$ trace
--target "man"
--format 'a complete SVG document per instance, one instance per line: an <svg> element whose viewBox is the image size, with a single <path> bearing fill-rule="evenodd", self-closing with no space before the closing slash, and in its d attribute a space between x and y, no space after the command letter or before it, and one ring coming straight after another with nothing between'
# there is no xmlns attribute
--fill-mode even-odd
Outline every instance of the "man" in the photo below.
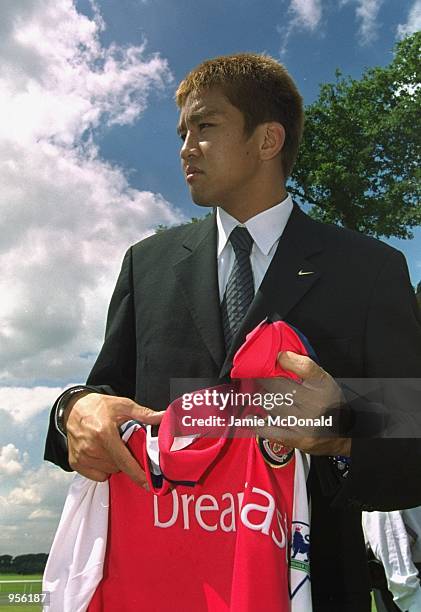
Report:
<svg viewBox="0 0 421 612"><path fill-rule="evenodd" d="M288 72L276 61L261 55L241 54L210 60L195 68L179 86L176 97L180 112L178 130L182 139L181 164L194 202L201 206L218 206L216 214L196 224L175 228L142 241L127 252L110 306L104 345L85 387L77 387L63 395L53 407L45 457L68 470L72 468L90 478L103 481L111 473L122 469L138 484L145 484L144 474L119 439L117 425L129 417L155 424L162 417L151 410L163 411L169 401L171 378L223 378L229 373L233 355L247 335L265 316L276 314L305 334L314 348L322 367L309 358L287 352L279 356L280 365L303 379L302 409L321 414L342 400L333 377L421 377L421 324L403 256L385 244L336 227L317 223L301 212L286 193L285 184L297 155L303 124L302 100ZM421 450L417 440L351 439L345 437L319 438L295 435L293 445L314 455L309 479L312 503L311 561L314 608L317 612L363 612L370 610L368 582L360 511L421 504L420 488L416 484L421 464ZM236 321L229 303L235 300L238 312L244 305L232 288L247 271L251 267L255 296L241 322ZM248 229L250 255L239 254L232 232L239 223ZM329 456L343 456L342 466L350 461L348 478L342 478ZM282 439L285 433L272 428L267 434ZM409 474L402 484L402 465Z"/></svg>

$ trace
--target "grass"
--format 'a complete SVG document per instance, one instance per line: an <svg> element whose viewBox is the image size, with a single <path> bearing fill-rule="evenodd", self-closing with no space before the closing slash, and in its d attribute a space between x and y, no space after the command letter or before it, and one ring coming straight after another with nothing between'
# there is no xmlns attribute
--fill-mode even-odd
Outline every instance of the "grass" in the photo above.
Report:
<svg viewBox="0 0 421 612"><path fill-rule="evenodd" d="M41 574L28 575L10 574L0 574L0 595L3 596L9 593L36 593L41 591L41 583L39 582L32 583L30 582L2 583L3 580L20 581L39 580L43 578ZM42 609L42 605L33 603L12 604L0 602L0 612L17 612L36 611L40 612ZM377 612L373 597L372 598L372 605L371 612Z"/></svg>
<svg viewBox="0 0 421 612"><path fill-rule="evenodd" d="M371 598L372 602L371 612L377 612L377 611L374 600L373 594L371 594Z"/></svg>
<svg viewBox="0 0 421 612"><path fill-rule="evenodd" d="M13 574L0 574L0 612L24 612L29 611L33 612L42 610L42 605L38 603L27 603L14 604L4 600L4 597L11 593L21 594L40 593L42 587L41 582L30 582L33 580L42 580L42 574L27 575ZM6 581L13 581L11 582L4 582Z"/></svg>

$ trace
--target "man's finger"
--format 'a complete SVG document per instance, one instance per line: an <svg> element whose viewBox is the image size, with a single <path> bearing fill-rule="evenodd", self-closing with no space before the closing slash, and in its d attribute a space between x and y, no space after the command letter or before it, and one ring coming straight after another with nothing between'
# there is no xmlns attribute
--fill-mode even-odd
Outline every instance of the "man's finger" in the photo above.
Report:
<svg viewBox="0 0 421 612"><path fill-rule="evenodd" d="M108 473L99 470L81 466L79 464L73 463L70 459L70 466L76 471L83 476L91 480L99 482L103 482L107 480L109 475Z"/></svg>
<svg viewBox="0 0 421 612"><path fill-rule="evenodd" d="M119 436L117 428L110 431L110 435L104 437L103 445L106 450L119 470L124 472L138 485L148 489L148 485L145 473Z"/></svg>
<svg viewBox="0 0 421 612"><path fill-rule="evenodd" d="M304 380L309 379L321 379L325 371L317 365L310 357L298 354L291 351L283 351L278 354L278 362L282 368L295 374Z"/></svg>
<svg viewBox="0 0 421 612"><path fill-rule="evenodd" d="M117 465L109 461L102 459L86 454L79 460L81 464L85 464L89 466L90 468L104 472L108 474L116 473L120 471Z"/></svg>
<svg viewBox="0 0 421 612"><path fill-rule="evenodd" d="M105 456L103 447L96 444L89 445L84 441L80 440L69 431L68 432L68 439L69 457L77 467L75 469L81 474L80 468L86 469L90 469L108 474L115 473L120 471L117 465L111 461L109 457Z"/></svg>
<svg viewBox="0 0 421 612"><path fill-rule="evenodd" d="M132 419L137 420L143 423L151 425L156 425L160 423L166 411L157 412L147 407L138 404L131 400L127 400L122 407L119 405L114 408L117 417L121 417L123 413L125 417L129 417Z"/></svg>
<svg viewBox="0 0 421 612"><path fill-rule="evenodd" d="M117 465L106 459L101 459L96 456L92 456L85 452L79 453L74 451L73 446L72 448L69 443L69 463L74 470L91 479L101 481L106 479L111 474L120 471ZM87 472L91 473L94 475L88 475Z"/></svg>

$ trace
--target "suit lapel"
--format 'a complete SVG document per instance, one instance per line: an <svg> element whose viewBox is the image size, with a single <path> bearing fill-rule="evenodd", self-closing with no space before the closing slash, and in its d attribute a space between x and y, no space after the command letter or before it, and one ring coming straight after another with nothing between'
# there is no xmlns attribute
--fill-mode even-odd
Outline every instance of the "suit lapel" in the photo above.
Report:
<svg viewBox="0 0 421 612"><path fill-rule="evenodd" d="M289 312L304 296L320 277L321 273L310 260L311 256L323 249L318 234L318 225L300 210L295 204L292 213L283 233L271 263L242 324L234 337L232 346L225 360L220 372L220 377L224 378L230 371L234 354L244 341L247 334L267 316L276 313L282 318L286 317Z"/></svg>
<svg viewBox="0 0 421 612"><path fill-rule="evenodd" d="M216 253L217 249L217 232L215 214L191 226L191 230L188 234L183 243L180 257L173 267L175 275L180 285L187 307L190 311L195 324L204 342L219 369L225 357L225 351L220 309Z"/></svg>
<svg viewBox="0 0 421 612"><path fill-rule="evenodd" d="M301 211L295 204L272 261L243 322L233 340L232 348L225 358L225 351L220 308L216 254L217 244L217 232L215 214L202 221L192 225L182 245L180 256L173 267L188 309L203 340L218 367L222 366L219 377L224 378L230 371L234 354L250 331L267 316L276 313L282 318L286 317L290 311L305 295L321 276L321 272L311 260L311 256L323 250L318 233L318 224Z"/></svg>

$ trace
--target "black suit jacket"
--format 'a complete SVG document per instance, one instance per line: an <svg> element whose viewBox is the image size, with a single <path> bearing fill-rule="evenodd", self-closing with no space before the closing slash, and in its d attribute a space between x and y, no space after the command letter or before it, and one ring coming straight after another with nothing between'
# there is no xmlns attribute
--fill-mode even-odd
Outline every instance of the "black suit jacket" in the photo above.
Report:
<svg viewBox="0 0 421 612"><path fill-rule="evenodd" d="M109 310L104 344L87 382L103 392L133 398L141 404L161 411L169 403L171 378L221 378L229 372L232 355L250 330L266 316L276 313L305 334L314 348L323 367L335 377L421 377L421 325L419 313L402 254L383 243L337 227L315 222L295 205L274 257L247 316L237 334L230 355L225 355L220 311L216 259L217 230L214 215L200 222L159 233L133 246L126 254ZM362 612L370 610L364 545L360 522L360 509L393 509L421 504L421 447L418 440L355 439L352 445L352 471L345 483L336 477L327 458L314 458L310 475L312 503L312 539L311 558L313 593L316 612ZM64 439L56 432L52 413L45 458L69 470ZM315 272L308 275L298 275L299 270Z"/></svg>

